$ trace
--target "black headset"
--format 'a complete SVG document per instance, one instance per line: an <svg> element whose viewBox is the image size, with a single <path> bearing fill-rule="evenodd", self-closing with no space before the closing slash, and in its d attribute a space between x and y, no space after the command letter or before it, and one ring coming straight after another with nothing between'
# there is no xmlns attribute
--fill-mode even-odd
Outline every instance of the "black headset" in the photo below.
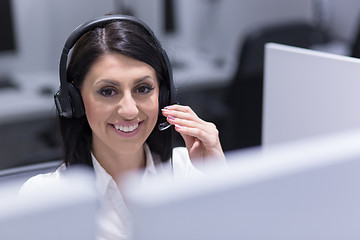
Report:
<svg viewBox="0 0 360 240"><path fill-rule="evenodd" d="M124 15L108 15L106 16L99 17L84 23L77 27L70 35L66 41L61 55L59 68L60 82L60 89L54 94L54 99L57 110L60 116L68 118L81 118L85 113L85 111L81 95L79 91L72 83L67 81L67 70L68 56L70 51L78 40L86 33L96 28L104 26L115 21L128 21L138 25L145 29L155 41L160 50L164 61L166 65L166 76L169 80L169 90L165 84L160 90L160 103L165 102L168 104L176 103L176 89L173 82L172 70L169 59L165 51L151 29L143 22L135 17Z"/></svg>

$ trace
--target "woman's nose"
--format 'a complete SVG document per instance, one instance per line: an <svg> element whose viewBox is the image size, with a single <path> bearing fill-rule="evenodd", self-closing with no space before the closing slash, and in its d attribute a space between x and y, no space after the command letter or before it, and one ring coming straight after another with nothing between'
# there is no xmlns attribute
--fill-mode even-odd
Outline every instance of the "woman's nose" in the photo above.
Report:
<svg viewBox="0 0 360 240"><path fill-rule="evenodd" d="M136 102L131 93L125 93L119 103L118 114L125 120L131 120L135 118L138 114L139 112Z"/></svg>

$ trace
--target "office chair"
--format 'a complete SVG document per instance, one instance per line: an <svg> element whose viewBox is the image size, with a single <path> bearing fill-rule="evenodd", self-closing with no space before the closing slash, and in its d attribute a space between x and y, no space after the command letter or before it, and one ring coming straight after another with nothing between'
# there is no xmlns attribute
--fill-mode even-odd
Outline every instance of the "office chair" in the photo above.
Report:
<svg viewBox="0 0 360 240"><path fill-rule="evenodd" d="M226 118L228 122L225 129L222 129L222 140L225 144L227 150L231 150L236 149L261 145L262 125L263 80L264 66L264 45L269 42L289 45L297 47L308 48L313 44L317 43L317 32L311 25L305 22L292 22L290 23L283 23L264 27L249 32L242 43L240 44L238 56L238 67L232 82L226 92L226 98L225 103L231 110L231 115Z"/></svg>

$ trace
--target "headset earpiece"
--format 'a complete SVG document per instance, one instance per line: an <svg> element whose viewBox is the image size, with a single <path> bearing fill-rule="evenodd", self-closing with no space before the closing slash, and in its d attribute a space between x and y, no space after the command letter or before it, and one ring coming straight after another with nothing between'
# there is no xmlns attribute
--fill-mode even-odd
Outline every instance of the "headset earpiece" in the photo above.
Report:
<svg viewBox="0 0 360 240"><path fill-rule="evenodd" d="M166 107L167 105L171 104L170 99L170 92L169 88L165 85L164 86L160 86L159 93L159 107L162 108Z"/></svg>
<svg viewBox="0 0 360 240"><path fill-rule="evenodd" d="M57 91L54 96L55 104L58 112L60 116L68 118L78 118L82 117L85 113L85 111L82 99L80 92L76 89L72 83L68 83L66 84L66 88L65 97L61 92L61 90Z"/></svg>
<svg viewBox="0 0 360 240"><path fill-rule="evenodd" d="M78 118L82 117L85 113L85 111L81 95L79 91L72 83L68 83L67 86L67 87L69 94L71 104L72 112L73 117Z"/></svg>

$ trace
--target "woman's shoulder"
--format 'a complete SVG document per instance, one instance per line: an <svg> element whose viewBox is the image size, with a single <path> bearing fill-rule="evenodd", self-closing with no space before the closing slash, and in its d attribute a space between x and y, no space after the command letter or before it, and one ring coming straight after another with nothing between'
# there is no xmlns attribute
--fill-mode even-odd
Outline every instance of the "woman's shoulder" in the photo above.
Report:
<svg viewBox="0 0 360 240"><path fill-rule="evenodd" d="M47 173L38 174L28 179L22 186L20 190L19 194L22 195L33 192L34 191L42 191L42 189L45 189L52 185L52 184L57 183L60 181L62 173L66 168L66 164L61 164L55 171Z"/></svg>

